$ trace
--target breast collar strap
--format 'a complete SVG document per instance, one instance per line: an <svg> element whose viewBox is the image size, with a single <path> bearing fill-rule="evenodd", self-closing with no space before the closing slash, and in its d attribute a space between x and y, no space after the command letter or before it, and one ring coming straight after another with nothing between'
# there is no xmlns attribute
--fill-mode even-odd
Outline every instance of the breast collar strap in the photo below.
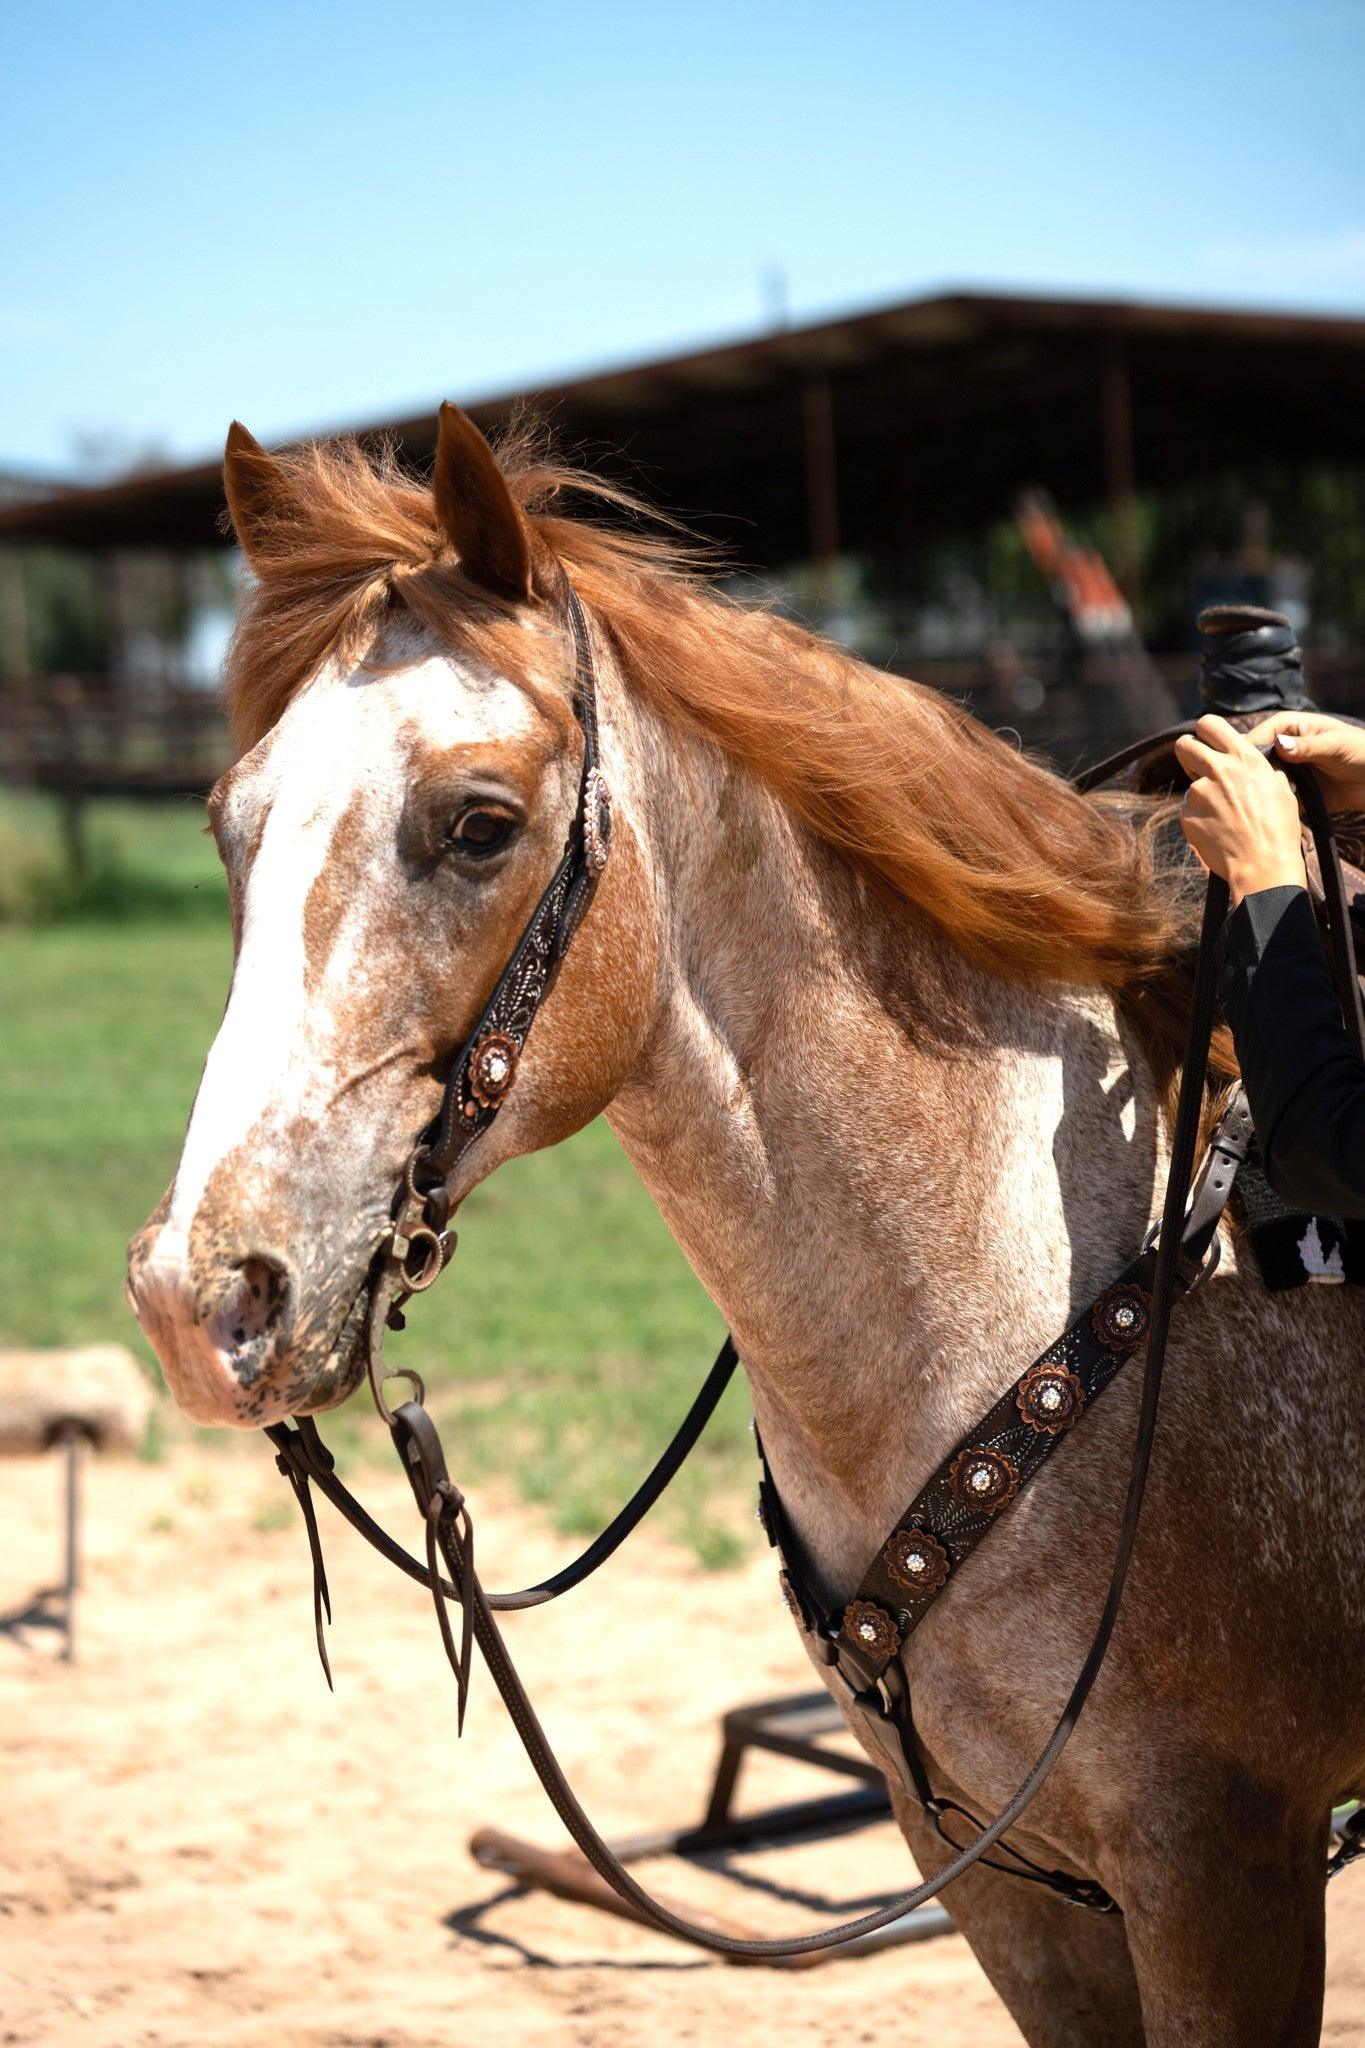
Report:
<svg viewBox="0 0 1365 2048"><path fill-rule="evenodd" d="M803 1554L768 1466L756 1423L753 1431L760 1461L759 1520L781 1559L783 1592L802 1628L831 1644L856 1691L875 1683L1008 1506L1147 1338L1160 1230L1153 1230L1140 1255L1052 1341L951 1451L897 1519L865 1574L852 1601L831 1612L812 1590ZM1255 1134L1247 1098L1238 1090L1210 1136L1191 1191L1176 1264L1175 1296L1187 1295L1217 1268L1217 1232L1237 1171Z"/></svg>
<svg viewBox="0 0 1365 2048"><path fill-rule="evenodd" d="M917 1799L944 1842L959 1849L944 1820L953 1812L979 1832L981 1819L933 1793L915 1733L909 1688L899 1657L907 1640L1008 1506L1147 1338L1157 1262L1155 1231L1143 1251L1047 1348L958 1443L897 1519L849 1603L831 1611L812 1588L809 1567L768 1465L756 1424L753 1432L760 1462L759 1519L780 1559L782 1595L816 1656L841 1679L850 1707L906 1791ZM1210 1138L1192 1188L1176 1268L1176 1296L1186 1295L1217 1267L1217 1228L1254 1130L1246 1097L1236 1092ZM1010 1863L986 1863L1040 1883L1093 1910L1118 1910L1109 1894L1091 1880L1039 1868L1007 1842L999 1843Z"/></svg>

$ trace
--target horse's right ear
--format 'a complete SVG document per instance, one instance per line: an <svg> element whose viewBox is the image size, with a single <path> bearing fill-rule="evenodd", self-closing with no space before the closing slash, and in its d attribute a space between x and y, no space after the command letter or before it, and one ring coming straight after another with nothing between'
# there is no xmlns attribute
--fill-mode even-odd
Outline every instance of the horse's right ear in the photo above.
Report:
<svg viewBox="0 0 1365 2048"><path fill-rule="evenodd" d="M294 510L294 496L282 466L239 421L232 422L225 445L224 478L227 502L235 536L249 564L255 569L266 551L268 534L278 531Z"/></svg>

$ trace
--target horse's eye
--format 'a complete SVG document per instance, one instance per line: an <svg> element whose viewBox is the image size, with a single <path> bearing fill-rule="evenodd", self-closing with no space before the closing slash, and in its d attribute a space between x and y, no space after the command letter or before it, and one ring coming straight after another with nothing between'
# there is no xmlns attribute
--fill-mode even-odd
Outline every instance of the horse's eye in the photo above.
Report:
<svg viewBox="0 0 1365 2048"><path fill-rule="evenodd" d="M504 813L474 806L462 813L451 827L449 838L462 852L478 857L491 855L506 845L516 827L516 820Z"/></svg>

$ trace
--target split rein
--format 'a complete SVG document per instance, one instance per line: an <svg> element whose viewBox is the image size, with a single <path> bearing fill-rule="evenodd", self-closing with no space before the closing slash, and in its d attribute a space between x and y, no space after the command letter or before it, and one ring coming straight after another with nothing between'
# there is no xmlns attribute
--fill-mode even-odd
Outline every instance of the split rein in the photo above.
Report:
<svg viewBox="0 0 1365 2048"><path fill-rule="evenodd" d="M489 1127L514 1084L521 1051L610 856L611 799L599 765L595 673L587 625L575 593L565 588L575 659L574 707L584 737L577 805L563 855L449 1076L442 1104L405 1171L367 1318L367 1370L375 1405L388 1427L424 1524L424 1560L395 1543L345 1487L311 1417L266 1429L303 1515L312 1557L317 1648L330 1686L323 1622L331 1607L312 1487L388 1561L430 1591L457 1689L457 1726L462 1729L476 1644L542 1786L580 1853L621 1900L648 1925L723 1955L758 1961L799 1957L876 1933L932 1899L978 1862L1041 1882L1072 1901L1112 1912L1116 1903L1091 1879L988 1862L987 1852L1018 1822L1060 1757L1101 1669L1118 1615L1140 1517L1154 1438L1171 1315L1178 1296L1207 1276L1217 1258L1217 1228L1250 1127L1244 1106L1219 1128L1196 1182L1195 1157L1215 1011L1217 941L1228 909L1228 886L1214 875L1208 882L1161 1223L1130 1271L1151 1286L1113 1287L1093 1309L1097 1318L1108 1298L1140 1294L1147 1347L1128 1489L1104 1606L1079 1675L1039 1759L997 1815L965 1847L950 1841L942 1815L963 1810L933 1797L915 1743L899 1649L924 1610L911 1589L900 1611L859 1598L833 1617L814 1617L793 1592L796 1569L784 1550L788 1599L846 1690L846 1706L955 1851L937 1872L881 1908L826 1929L787 1938L739 1939L688 1921L650 1897L595 1829L564 1775L511 1657L495 1617L546 1603L580 1585L616 1551L661 1495L693 1448L739 1363L729 1336L672 1441L629 1501L575 1560L534 1587L490 1594L477 1575L469 1504L452 1479L416 1373L383 1362L383 1331L402 1327L405 1301L438 1280L453 1250L446 1185L465 1148ZM914 1589L913 1572L931 1570L922 1601L932 1598L1021 1482L1020 1460L979 1444L983 1424L906 1509L863 1585L888 1563L898 1585ZM1365 1032L1344 886L1321 791L1310 769L1288 767L1308 819L1326 890L1331 959L1344 1015L1365 1058ZM1038 1461L1075 1414L1049 1420L1050 1388L1070 1399L1073 1326L1009 1392L1037 1434ZM1099 1324L1103 1343L1089 1355L1091 1400L1132 1345ZM1087 771L1077 786L1092 789L1170 735L1163 734ZM1347 1826L1328 1873L1365 1851L1364 1808ZM786 1525L765 1467L764 1494L769 1537L782 1549ZM1012 1479L1001 1497L975 1501L970 1488L1006 1467ZM934 1500L955 1490L958 1507L933 1535ZM392 1407L386 1390L401 1379L411 1397ZM458 1642L448 1603L460 1608Z"/></svg>

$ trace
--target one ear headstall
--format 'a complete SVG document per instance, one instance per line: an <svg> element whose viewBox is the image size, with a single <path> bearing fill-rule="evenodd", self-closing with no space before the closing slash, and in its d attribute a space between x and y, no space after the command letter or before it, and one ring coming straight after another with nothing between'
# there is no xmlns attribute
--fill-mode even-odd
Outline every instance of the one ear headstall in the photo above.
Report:
<svg viewBox="0 0 1365 2048"><path fill-rule="evenodd" d="M595 670L586 620L576 594L566 582L563 589L575 652L574 710L583 734L583 758L576 806L562 857L481 1014L452 1067L440 1111L416 1152L407 1181L422 1193L445 1183L466 1147L489 1126L512 1090L526 1039L608 862L612 828L611 795L599 765Z"/></svg>
<svg viewBox="0 0 1365 2048"><path fill-rule="evenodd" d="M526 1040L608 862L612 830L611 797L599 765L595 673L586 618L567 579L562 586L575 652L574 710L583 734L583 756L577 800L562 856L475 1025L453 1063L438 1115L423 1133L404 1172L389 1236L378 1260L367 1320L366 1370L380 1415L393 1424L384 1384L395 1378L409 1380L419 1402L423 1394L420 1377L407 1368L390 1369L383 1360L383 1330L402 1327L402 1307L409 1297L434 1285L454 1252L455 1238L446 1228L450 1210L446 1182L466 1148L490 1126L513 1089Z"/></svg>

